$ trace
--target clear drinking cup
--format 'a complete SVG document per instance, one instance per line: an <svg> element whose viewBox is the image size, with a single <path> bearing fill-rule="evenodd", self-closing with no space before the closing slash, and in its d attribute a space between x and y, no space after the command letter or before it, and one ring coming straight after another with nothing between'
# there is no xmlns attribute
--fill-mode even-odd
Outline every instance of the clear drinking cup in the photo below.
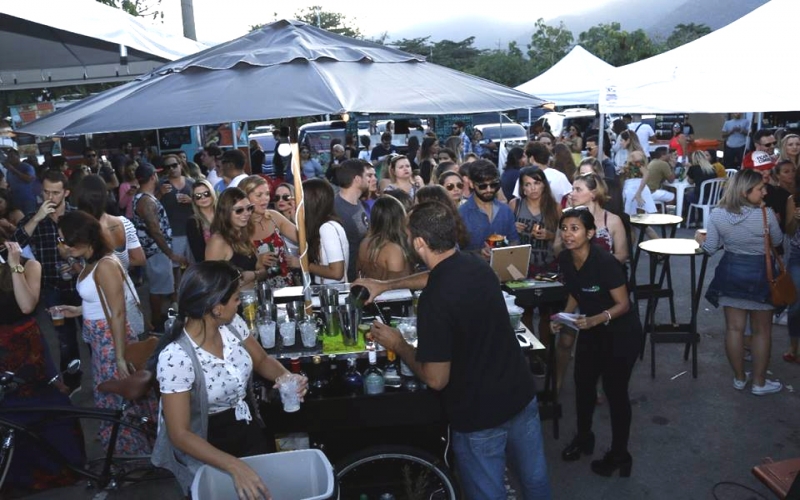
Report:
<svg viewBox="0 0 800 500"><path fill-rule="evenodd" d="M276 325L275 321L265 317L258 319L257 328L261 344L266 349L270 349L275 347L276 335Z"/></svg>
<svg viewBox="0 0 800 500"><path fill-rule="evenodd" d="M311 348L315 347L317 340L317 326L314 320L309 318L300 322L299 326L301 334L301 338L304 348Z"/></svg>
<svg viewBox="0 0 800 500"><path fill-rule="evenodd" d="M288 320L279 324L279 329L283 346L288 347L293 346L296 340L295 333L296 325L294 320Z"/></svg>
<svg viewBox="0 0 800 500"><path fill-rule="evenodd" d="M65 320L65 316L63 310L57 307L51 308L51 316L52 322L54 326L60 326L64 325Z"/></svg>
<svg viewBox="0 0 800 500"><path fill-rule="evenodd" d="M294 374L287 374L280 377L275 381L279 383L279 391L283 406L285 412L297 412L300 408L300 398L298 391L300 381L298 376Z"/></svg>

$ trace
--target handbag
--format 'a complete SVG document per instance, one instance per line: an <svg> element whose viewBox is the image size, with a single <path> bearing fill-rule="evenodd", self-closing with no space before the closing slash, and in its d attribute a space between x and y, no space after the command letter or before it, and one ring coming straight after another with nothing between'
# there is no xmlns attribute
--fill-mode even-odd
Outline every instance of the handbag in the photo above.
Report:
<svg viewBox="0 0 800 500"><path fill-rule="evenodd" d="M767 218L766 208L762 206L762 213L764 225L764 231L765 253L767 277L770 290L771 303L775 306L786 306L795 302L797 293L796 288L789 273L787 271L782 260L775 250L771 240ZM778 275L774 277L774 269L772 263L772 258L773 254L777 265Z"/></svg>
<svg viewBox="0 0 800 500"><path fill-rule="evenodd" d="M117 263L122 277L127 287L125 295L126 305L126 321L134 333L138 336L144 332L144 324L143 313L135 290L130 285L129 278L124 271L121 264L113 255L111 259ZM126 361L132 364L138 369L143 366L150 353L146 351L151 349L149 344L142 344L143 352L138 348L130 349L135 343L127 344L125 356ZM107 304L105 297L97 282L96 275L92 275L106 320L110 326L112 316ZM134 324L137 320L141 326L138 331ZM131 307L131 303L135 303L136 307Z"/></svg>

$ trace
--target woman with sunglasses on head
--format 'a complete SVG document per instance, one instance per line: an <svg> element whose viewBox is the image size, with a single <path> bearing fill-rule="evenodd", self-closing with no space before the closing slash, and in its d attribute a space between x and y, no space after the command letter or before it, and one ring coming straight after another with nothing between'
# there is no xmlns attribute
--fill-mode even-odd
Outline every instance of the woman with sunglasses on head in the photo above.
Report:
<svg viewBox="0 0 800 500"><path fill-rule="evenodd" d="M221 260L228 261L242 271L242 286L246 289L253 289L256 281L263 279L267 276L267 272L261 259L257 256L255 248L252 243L253 228L251 218L256 206L251 203L245 192L237 187L225 189L220 195L217 203L214 220L211 226L212 235L208 241L205 254L205 260Z"/></svg>
<svg viewBox="0 0 800 500"><path fill-rule="evenodd" d="M195 262L201 262L205 260L206 245L211 236L211 227L214 219L217 200L217 195L212 185L206 179L202 179L195 182L192 191L192 208L193 214L187 221L186 230L188 245Z"/></svg>
<svg viewBox="0 0 800 500"><path fill-rule="evenodd" d="M382 179L380 182L382 192L390 190L401 190L407 193L412 199L417 189L424 185L421 177L413 174L410 162L405 155L395 155L390 157L389 162L389 179Z"/></svg>
<svg viewBox="0 0 800 500"><path fill-rule="evenodd" d="M657 209L650 190L645 181L648 173L646 160L643 151L634 151L630 153L624 166L620 171L620 178L623 182L623 192L624 212L632 216L642 213L655 213ZM632 138L637 136L632 133Z"/></svg>
<svg viewBox="0 0 800 500"><path fill-rule="evenodd" d="M294 186L288 183L280 183L275 190L275 198L274 203L275 209L291 222L295 225L296 207Z"/></svg>
<svg viewBox="0 0 800 500"><path fill-rule="evenodd" d="M250 220L253 231L251 237L252 242L257 251L261 263L267 270L267 280L272 288L280 288L297 284L294 277L291 273L286 259L287 247L287 241L298 242L297 227L277 211L269 209L270 199L270 187L268 183L262 176L253 175L244 179L239 186L246 194L255 208ZM298 248L294 243L291 247Z"/></svg>
<svg viewBox="0 0 800 500"><path fill-rule="evenodd" d="M162 409L158 423L158 434L152 460L154 464L172 471L186 495L199 466L207 463L230 474L239 497L244 499L271 498L267 487L254 470L239 458L268 453L271 447L262 429L264 425L252 391L253 371L279 386L281 381L296 378L298 383L298 395L305 396L308 380L302 375L291 374L277 361L268 355L253 337L244 321L238 314L241 273L227 262L208 261L193 265L186 271L178 289L179 314L155 354L158 358L156 373L162 395Z"/></svg>
<svg viewBox="0 0 800 500"><path fill-rule="evenodd" d="M410 249L406 232L406 211L402 204L395 198L385 195L378 198L372 208L369 229L367 234L359 245L357 266L359 277L383 280L399 278L410 275L412 270L412 253Z"/></svg>
<svg viewBox="0 0 800 500"><path fill-rule="evenodd" d="M440 175L436 182L444 188L457 208L459 206L464 202L463 194L464 182L460 174L456 171L448 171Z"/></svg>
<svg viewBox="0 0 800 500"><path fill-rule="evenodd" d="M422 204L426 202L433 201L446 205L452 212L453 217L456 222L457 242L459 248L465 248L469 243L469 235L462 219L458 211L458 204L454 203L450 195L442 186L436 185L426 186L419 189L415 195L414 202L414 206ZM410 208L404 206L408 212Z"/></svg>
<svg viewBox="0 0 800 500"><path fill-rule="evenodd" d="M66 213L58 222L59 243L68 257L85 261L85 266L77 278L76 289L82 300L82 306L59 305L50 309L51 313L55 310L62 311L65 318L83 317L82 339L90 345L94 388L108 380L128 378L135 369L125 360L126 345L139 341L127 319L127 306L136 301L134 286L118 259L99 221L86 212L77 210ZM151 446L146 436L131 429L120 429L115 448L118 454L129 455L149 454ZM103 393L94 390L94 401L97 408L117 409L123 406L124 400L121 396L111 393ZM152 418L156 414L157 403L152 393L133 403L140 408L134 413ZM99 436L105 448L110 444L112 426L108 423L100 423Z"/></svg>
<svg viewBox="0 0 800 500"><path fill-rule="evenodd" d="M682 163L686 161L688 157L688 138L684 132L684 128L682 124L676 121L672 126L672 136L669 143L669 149L677 152L678 161Z"/></svg>
<svg viewBox="0 0 800 500"><path fill-rule="evenodd" d="M725 347L727 358L734 373L733 386L735 390L743 391L752 379L751 393L755 395L766 395L781 391L783 385L777 380L767 379L771 348L772 326L774 308L768 284L765 251L765 230L769 231L772 244L779 248L783 241L783 234L773 210L763 206L766 189L762 173L753 169L739 170L730 180L717 207L712 209L707 226L707 234L697 233L695 237L704 252L711 255L724 248L724 254L718 265L705 295L706 299L716 307L723 306L725 319ZM753 363L752 372L746 372L744 366L744 332L749 322L752 333L751 350Z"/></svg>
<svg viewBox="0 0 800 500"><path fill-rule="evenodd" d="M596 385L600 377L608 400L612 431L611 448L602 459L592 461L590 469L598 475L611 476L618 468L622 477L629 477L633 461L628 451L631 420L631 408L628 391L629 378L641 345L641 326L631 310L625 269L614 256L592 244L596 232L595 218L586 206L564 210L559 226L564 251L559 254L558 261L568 295L564 313L580 313L574 324L580 331L575 352L575 369L577 432L575 437L562 453L562 460L575 461L594 452L595 438L592 428L593 413L596 403ZM557 323L553 323L553 331L574 336L574 330L568 329Z"/></svg>
<svg viewBox="0 0 800 500"><path fill-rule="evenodd" d="M305 219L307 239L309 267L308 271L316 284L326 284L347 283L347 265L357 265L349 262L349 244L343 227L334 209L334 192L332 186L323 179L310 179L303 182L303 186L305 209ZM292 267L299 267L299 259L293 256L288 258Z"/></svg>

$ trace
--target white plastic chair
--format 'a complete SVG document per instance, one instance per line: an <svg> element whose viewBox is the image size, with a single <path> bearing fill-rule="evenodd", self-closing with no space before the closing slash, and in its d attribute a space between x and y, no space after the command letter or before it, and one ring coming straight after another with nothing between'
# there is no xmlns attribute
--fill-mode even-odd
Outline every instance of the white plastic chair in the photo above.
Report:
<svg viewBox="0 0 800 500"><path fill-rule="evenodd" d="M702 211L703 223L703 228L707 229L708 222L711 208L717 205L721 197L723 189L727 181L727 178L718 178L705 181L695 188L699 190L699 197L698 202L690 204L688 208L686 227L690 227L694 211Z"/></svg>
<svg viewBox="0 0 800 500"><path fill-rule="evenodd" d="M737 169L732 169L728 168L730 169L725 169L726 175L727 178L729 179L733 177L738 171Z"/></svg>

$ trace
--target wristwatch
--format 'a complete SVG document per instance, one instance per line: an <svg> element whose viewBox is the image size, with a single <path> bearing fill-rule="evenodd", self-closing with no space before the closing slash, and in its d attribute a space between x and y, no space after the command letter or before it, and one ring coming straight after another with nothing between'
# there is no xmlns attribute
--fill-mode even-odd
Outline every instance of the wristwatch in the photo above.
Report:
<svg viewBox="0 0 800 500"><path fill-rule="evenodd" d="M14 266L9 265L12 272L15 273L24 273L24 267L20 264L18 264Z"/></svg>

